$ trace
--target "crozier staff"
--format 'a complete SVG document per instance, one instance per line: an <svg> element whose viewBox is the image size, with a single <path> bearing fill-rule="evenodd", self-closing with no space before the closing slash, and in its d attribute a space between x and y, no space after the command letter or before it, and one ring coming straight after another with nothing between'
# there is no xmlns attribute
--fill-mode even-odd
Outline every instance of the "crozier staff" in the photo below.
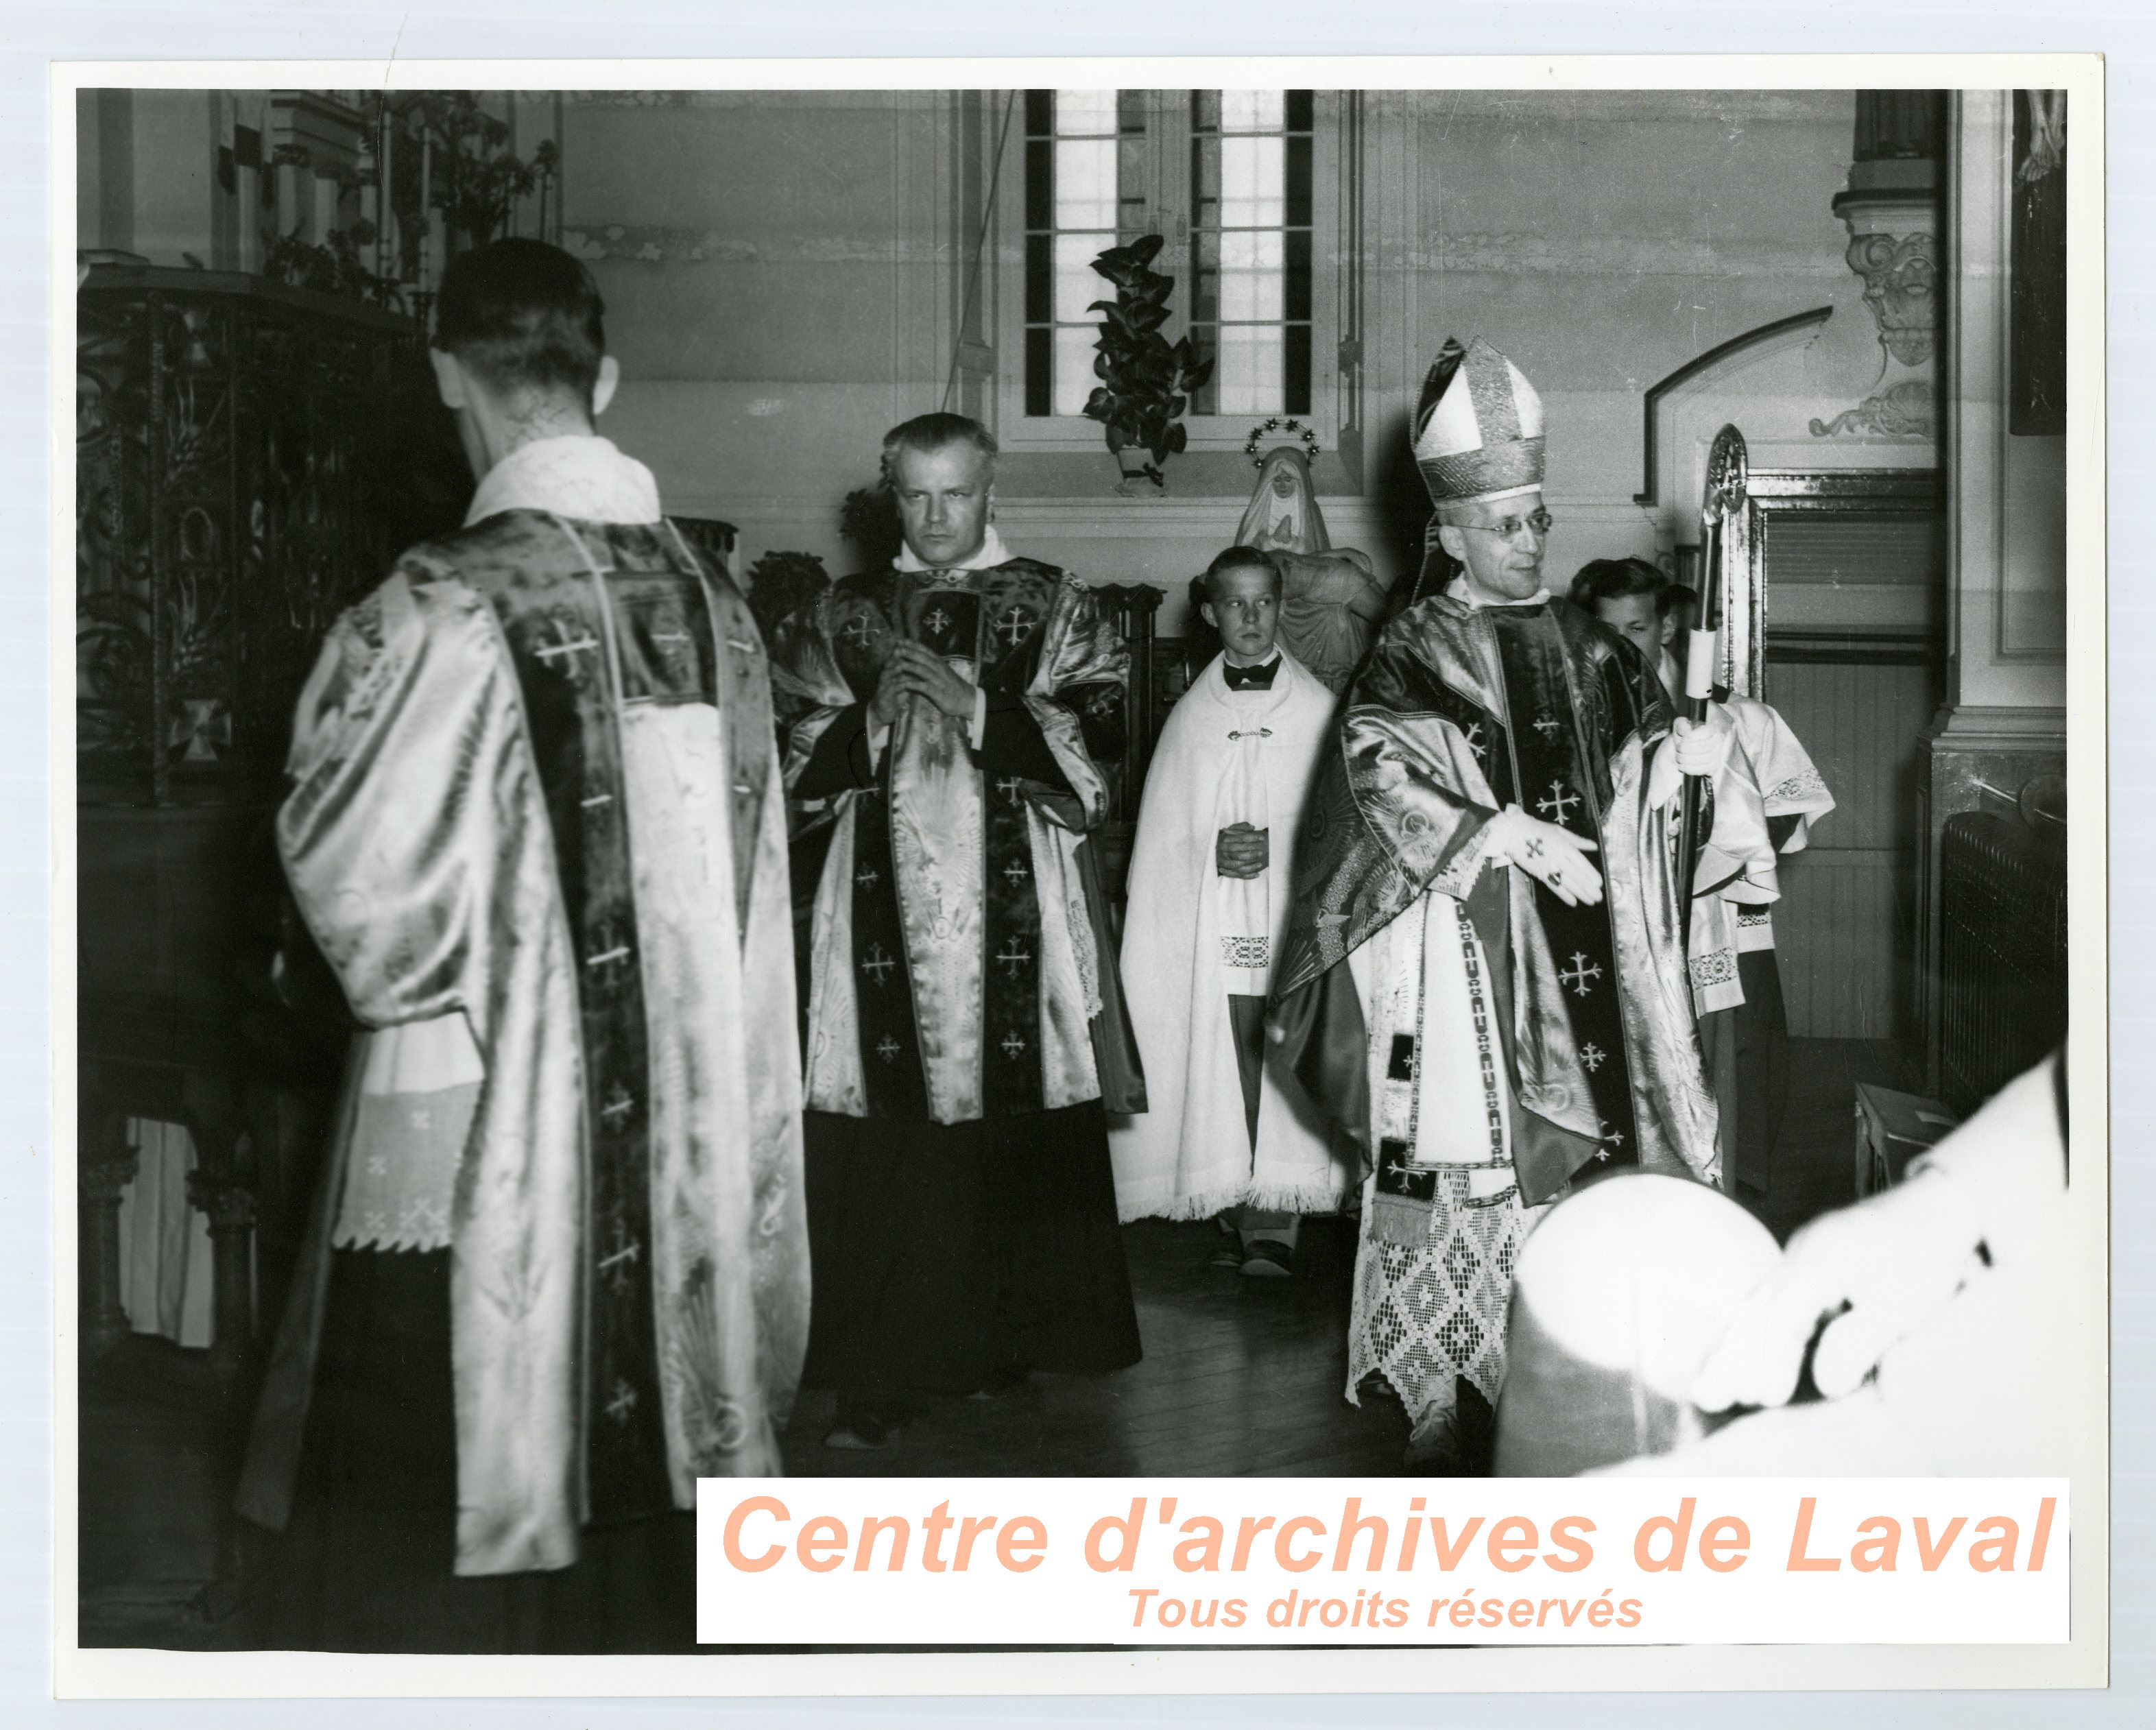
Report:
<svg viewBox="0 0 2156 1730"><path fill-rule="evenodd" d="M1702 843L1693 860L1687 961L1707 1075L1717 1097L1725 1185L1764 1189L1788 1094L1788 1024L1776 951L1773 908L1781 898L1779 860L1807 847L1811 827L1834 810L1835 801L1811 759L1779 711L1720 686L1712 692L1711 713L1732 732L1720 768L1705 785ZM1682 684L1672 644L1680 625L1681 593L1656 567L1640 558L1592 561L1574 577L1571 599L1640 649L1675 702Z"/></svg>
<svg viewBox="0 0 2156 1730"><path fill-rule="evenodd" d="M1472 1467L1478 1447L1460 1416L1463 1388L1493 1404L1502 1379L1509 1274L1533 1209L1576 1183L1627 1168L1712 1179L1716 1171L1714 1106L1702 1078L1686 983L1668 839L1671 806L1683 773L1712 773L1722 737L1678 727L1651 667L1545 586L1542 403L1517 367L1480 339L1466 350L1449 342L1430 372L1414 424L1414 451L1437 510L1438 588L1388 625L1353 683L1323 755L1297 849L1295 893L1271 1016L1285 1059L1369 1157L1351 1327L1348 1398L1373 1373L1397 1389L1415 1425L1410 1458Z"/></svg>

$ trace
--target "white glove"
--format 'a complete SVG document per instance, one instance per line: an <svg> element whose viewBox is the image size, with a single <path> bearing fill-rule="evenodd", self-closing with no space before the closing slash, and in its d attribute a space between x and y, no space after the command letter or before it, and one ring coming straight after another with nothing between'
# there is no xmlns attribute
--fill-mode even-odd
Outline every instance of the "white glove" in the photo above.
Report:
<svg viewBox="0 0 2156 1730"><path fill-rule="evenodd" d="M1486 831L1485 862L1517 865L1570 906L1599 904L1603 896L1601 875L1586 856L1598 844L1548 823L1530 816L1515 803L1491 819Z"/></svg>
<svg viewBox="0 0 2156 1730"><path fill-rule="evenodd" d="M1674 751L1678 770L1685 775L1711 777L1719 773L1726 761L1734 734L1734 725L1725 706L1710 703L1704 723L1696 723L1687 717L1679 717L1673 726Z"/></svg>

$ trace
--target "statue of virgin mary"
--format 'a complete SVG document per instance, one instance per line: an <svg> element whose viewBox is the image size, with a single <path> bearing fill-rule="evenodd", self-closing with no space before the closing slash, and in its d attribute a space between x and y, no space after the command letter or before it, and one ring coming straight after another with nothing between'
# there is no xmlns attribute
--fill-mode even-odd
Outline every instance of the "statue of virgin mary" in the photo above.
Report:
<svg viewBox="0 0 2156 1730"><path fill-rule="evenodd" d="M1281 571L1284 589L1280 639L1301 663L1336 694L1343 689L1386 614L1386 591L1366 552L1332 547L1306 455L1293 446L1280 446L1263 457L1254 494L1239 526L1236 542L1265 550Z"/></svg>

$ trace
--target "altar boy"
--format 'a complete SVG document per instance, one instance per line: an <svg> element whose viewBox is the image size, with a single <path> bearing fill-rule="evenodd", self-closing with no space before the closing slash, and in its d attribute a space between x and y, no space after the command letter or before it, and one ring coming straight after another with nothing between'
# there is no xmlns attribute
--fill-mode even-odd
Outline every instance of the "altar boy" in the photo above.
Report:
<svg viewBox="0 0 2156 1730"><path fill-rule="evenodd" d="M1322 1122L1292 1080L1264 1065L1263 1018L1272 955L1286 921L1291 880L1290 849L1333 706L1332 694L1276 642L1283 586L1280 572L1262 550L1237 545L1219 555L1200 580L1201 613L1224 644L1168 717L1150 764L1134 842L1122 959L1132 1020L1148 1081L1149 1111L1114 1122L1111 1137L1121 1218L1221 1219L1229 1229L1218 1260L1253 1276L1290 1274L1299 1214L1340 1206L1348 1178Z"/></svg>

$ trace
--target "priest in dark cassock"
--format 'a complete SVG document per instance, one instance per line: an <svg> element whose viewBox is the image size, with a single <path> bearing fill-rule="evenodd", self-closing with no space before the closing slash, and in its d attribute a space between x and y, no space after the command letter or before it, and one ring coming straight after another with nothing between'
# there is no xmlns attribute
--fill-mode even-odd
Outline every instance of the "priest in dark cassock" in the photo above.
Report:
<svg viewBox="0 0 2156 1730"><path fill-rule="evenodd" d="M923 1390L994 1397L1014 1391L1029 1370L1106 1372L1137 1362L1141 1351L1118 1227L1104 1111L1143 1109L1142 1078L1118 985L1104 894L1086 836L1108 810L1106 769L1122 751L1127 650L1087 589L1057 567L1010 554L992 524L995 441L977 422L941 413L909 420L886 436L881 461L905 535L894 568L844 579L782 625L773 645L786 713L785 770L795 809L796 881L811 883L806 1132L817 1297L808 1375L839 1395L831 1446L888 1446Z"/></svg>
<svg viewBox="0 0 2156 1730"><path fill-rule="evenodd" d="M1544 588L1543 429L1541 402L1517 367L1481 339L1465 350L1449 341L1429 377L1414 425L1414 453L1437 509L1424 598L1388 625L1351 687L1320 765L1297 845L1295 895L1274 991L1272 1036L1306 1087L1365 1148L1368 1162L1351 1324L1348 1397L1379 1377L1399 1395L1414 1424L1409 1460L1428 1470L1473 1471L1503 1377L1505 1320L1514 1256L1539 1209L1577 1184L1621 1170L1715 1178L1715 1105L1701 1075L1668 839L1682 774L1712 773L1727 735L1677 720L1653 670L1630 646Z"/></svg>
<svg viewBox="0 0 2156 1730"><path fill-rule="evenodd" d="M560 249L513 238L458 256L442 278L431 359L480 484L461 531L409 550L383 583L336 622L299 704L277 835L294 897L360 1025L337 1132L252 1432L238 1507L285 1539L263 1645L304 1649L470 1651L694 1650L694 1503L698 1478L774 1475L807 1339L808 1273L784 809L764 652L743 598L665 519L650 472L593 430L617 382L590 272Z"/></svg>

